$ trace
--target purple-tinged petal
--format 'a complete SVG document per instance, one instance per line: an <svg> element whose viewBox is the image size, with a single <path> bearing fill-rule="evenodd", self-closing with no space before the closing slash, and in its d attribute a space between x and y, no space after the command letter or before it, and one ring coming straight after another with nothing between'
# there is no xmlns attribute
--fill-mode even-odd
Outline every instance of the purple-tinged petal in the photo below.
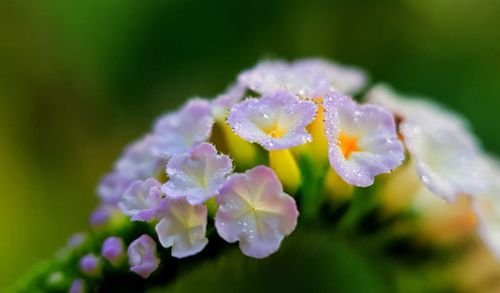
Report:
<svg viewBox="0 0 500 293"><path fill-rule="evenodd" d="M331 90L337 89L347 94L351 94L360 90L366 83L366 77L363 72L355 68L346 67L319 59L305 59L290 64L282 61L264 61L258 64L254 67L241 73L238 78L239 83L256 92L262 94L272 94L281 91L285 91L301 97L311 98L325 95Z"/></svg>
<svg viewBox="0 0 500 293"><path fill-rule="evenodd" d="M207 207L203 205L191 205L184 199L179 199L167 198L168 202L162 212L163 218L155 227L160 242L164 248L172 247L172 256L179 258L184 258L196 254L202 250L209 241L206 237L207 213Z"/></svg>
<svg viewBox="0 0 500 293"><path fill-rule="evenodd" d="M114 172L107 174L101 181L98 188L98 193L102 202L102 203L106 204L115 205L122 199L123 193L127 188L133 180L125 176L121 173L115 170Z"/></svg>
<svg viewBox="0 0 500 293"><path fill-rule="evenodd" d="M294 230L297 224L298 212L294 199L283 191L282 186L273 170L264 166L258 166L243 173L231 175L227 180L216 199L219 206L216 216L215 223L218 234L225 240L232 243L238 241L240 248L245 255L257 258L264 258L278 250L282 240Z"/></svg>
<svg viewBox="0 0 500 293"><path fill-rule="evenodd" d="M121 173L124 177L132 179L145 179L150 177L154 177L160 172L164 162L164 160L154 154L152 150L153 144L153 135L146 135L145 137L129 145L124 152L122 156L116 163L116 170Z"/></svg>
<svg viewBox="0 0 500 293"><path fill-rule="evenodd" d="M182 153L190 149L192 146L205 141L210 137L214 120L212 116L210 103L204 100L198 99L193 99L177 112L167 114L159 119L155 124L153 138L153 150L154 154L168 159L174 155Z"/></svg>
<svg viewBox="0 0 500 293"><path fill-rule="evenodd" d="M134 221L151 221L155 216L155 211L158 207L160 202L164 197L164 195L161 191L161 183L153 177L146 180L137 180L131 183L125 192L123 197L119 204L120 209Z"/></svg>
<svg viewBox="0 0 500 293"><path fill-rule="evenodd" d="M316 106L312 101L300 100L291 94L284 92L280 92L272 95L266 95L259 99L248 99L234 106L229 115L227 121L237 135L250 142L259 144L268 150L288 149L308 142L312 140L311 135L305 129L313 120L316 114Z"/></svg>
<svg viewBox="0 0 500 293"><path fill-rule="evenodd" d="M130 269L132 271L144 278L148 278L152 272L154 272L159 267L160 260L157 256L157 247L156 242L149 236L144 234L135 240L129 245L128 250L128 255L129 259Z"/></svg>
<svg viewBox="0 0 500 293"><path fill-rule="evenodd" d="M103 243L101 253L103 257L107 260L112 263L116 263L118 262L123 258L124 254L124 243L122 238L112 236L107 238L106 238Z"/></svg>
<svg viewBox="0 0 500 293"><path fill-rule="evenodd" d="M169 177L169 181L162 186L162 191L169 196L175 198L185 198L190 204L195 205L201 204L217 194L224 180L228 174L232 172L232 160L226 155L218 155L214 146L208 143L202 143L192 148L188 153L175 156L167 163L167 173Z"/></svg>
<svg viewBox="0 0 500 293"><path fill-rule="evenodd" d="M369 104L359 105L350 98L337 92L331 92L324 98L325 118L325 130L329 145L329 157L330 163L340 177L350 184L363 187L373 184L375 176L382 173L387 173L401 164L404 158L404 152L403 147L397 137L396 128L393 116L387 111L375 105Z"/></svg>
<svg viewBox="0 0 500 293"><path fill-rule="evenodd" d="M211 102L212 112L213 115L216 120L221 121L226 118L231 107L239 102L243 99L245 92L245 87L238 83L228 88L226 92L218 96Z"/></svg>
<svg viewBox="0 0 500 293"><path fill-rule="evenodd" d="M349 67L327 61L323 59L302 59L304 60L299 60L293 63L294 70L298 76L302 75L313 76L320 76L328 81L329 86L326 90L335 89L345 94L352 94L356 93L364 87L367 83L367 76L361 69L353 67ZM327 93L324 93L320 96L323 96Z"/></svg>

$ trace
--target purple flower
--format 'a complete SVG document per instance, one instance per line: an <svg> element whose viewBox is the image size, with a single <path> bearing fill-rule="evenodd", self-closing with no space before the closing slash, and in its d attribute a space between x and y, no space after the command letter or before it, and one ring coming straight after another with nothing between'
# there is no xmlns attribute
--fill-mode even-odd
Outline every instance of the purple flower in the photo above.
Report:
<svg viewBox="0 0 500 293"><path fill-rule="evenodd" d="M80 261L80 268L83 273L90 276L96 276L100 274L101 270L101 262L100 258L92 254L88 254L84 256L83 256Z"/></svg>
<svg viewBox="0 0 500 293"><path fill-rule="evenodd" d="M167 168L167 173L169 177L169 181L162 186L162 191L169 196L175 198L185 198L190 204L194 205L201 204L217 194L224 180L228 174L232 172L232 163L230 158L226 155L218 155L214 146L208 143L203 143L193 147L188 153L173 157L168 163Z"/></svg>
<svg viewBox="0 0 500 293"><path fill-rule="evenodd" d="M101 199L102 203L106 204L115 205L122 199L123 193L127 188L133 180L125 176L121 173L117 171L112 172L107 174L101 181L98 188L98 193Z"/></svg>
<svg viewBox="0 0 500 293"><path fill-rule="evenodd" d="M120 209L127 215L130 216L132 221L150 221L155 218L156 210L164 196L161 190L161 183L157 180L153 178L149 178L146 180L137 180L131 183L125 192L123 197L119 204Z"/></svg>
<svg viewBox="0 0 500 293"><path fill-rule="evenodd" d="M101 182L98 189L98 193L103 203L112 205L116 205L122 198L124 192L134 180L143 179L156 176L159 172L164 163L164 159L157 156L152 152L153 138L151 135L146 135L145 137L133 143L127 147L122 156L116 163L115 170L104 177Z"/></svg>
<svg viewBox="0 0 500 293"><path fill-rule="evenodd" d="M211 100L212 113L215 119L219 121L223 121L226 117L231 107L240 101L244 97L245 91L245 87L237 83L228 88L228 90L222 94L218 96L212 101Z"/></svg>
<svg viewBox="0 0 500 293"><path fill-rule="evenodd" d="M191 205L184 199L179 199L167 198L167 202L162 213L163 218L155 227L161 245L166 248L172 247L172 256L178 258L182 258L196 254L204 248L209 241L205 236L206 232L207 218L207 207L204 205Z"/></svg>
<svg viewBox="0 0 500 293"><path fill-rule="evenodd" d="M109 237L104 240L101 253L104 258L113 264L115 264L119 263L122 259L124 255L124 243L122 239L118 237L112 237Z"/></svg>
<svg viewBox="0 0 500 293"><path fill-rule="evenodd" d="M71 284L70 288L68 292L71 293L85 293L86 291L86 284L85 280L81 279L75 279Z"/></svg>
<svg viewBox="0 0 500 293"><path fill-rule="evenodd" d="M111 213L110 208L109 208L105 206L101 206L94 210L91 215L89 219L89 224L95 229L102 227L109 223L109 222L111 218Z"/></svg>
<svg viewBox="0 0 500 293"><path fill-rule="evenodd" d="M310 134L306 131L305 127L313 121L316 113L316 106L312 101L300 100L291 94L284 92L279 92L271 95L266 95L259 99L248 99L234 106L229 115L227 121L237 135L248 141L262 145L265 149L270 150L286 149L309 142L312 138Z"/></svg>
<svg viewBox="0 0 500 293"><path fill-rule="evenodd" d="M253 68L241 73L238 78L239 83L256 92L262 94L271 94L280 91L285 91L303 97L311 98L325 95L328 91L336 89L348 94L354 93L363 87L366 82L366 78L363 72L357 69L345 67L319 59L307 59L298 61L294 63L288 63L281 61L265 61L258 64Z"/></svg>
<svg viewBox="0 0 500 293"><path fill-rule="evenodd" d="M423 184L433 193L450 202L454 201L460 194L472 195L483 191L487 188L486 171L481 161L481 152L477 140L469 131L467 121L457 114L449 111L434 103L419 99L407 99L400 97L389 88L380 84L369 92L368 96L369 100L387 107L399 115L402 121L399 126L401 135L408 150L416 164L418 174Z"/></svg>
<svg viewBox="0 0 500 293"><path fill-rule="evenodd" d="M155 271L159 267L160 260L157 256L157 247L156 242L149 236L144 234L135 240L129 245L128 252L129 262L130 266L130 270L136 273L145 279L149 277L151 273Z"/></svg>
<svg viewBox="0 0 500 293"><path fill-rule="evenodd" d="M185 106L175 113L170 113L160 118L157 122L154 128L153 146L153 150L155 154L168 159L174 155L182 153L190 149L192 146L205 141L210 137L212 128L214 121L211 111L210 103L204 100L198 99L192 99Z"/></svg>
<svg viewBox="0 0 500 293"><path fill-rule="evenodd" d="M329 157L330 163L340 177L350 184L363 187L373 184L375 176L382 173L387 173L401 164L404 158L404 149L397 136L395 123L392 114L378 106L369 104L359 105L350 98L337 92L331 92L324 98L325 120L325 129L329 147Z"/></svg>
<svg viewBox="0 0 500 293"><path fill-rule="evenodd" d="M145 137L129 145L124 152L122 156L116 163L116 170L126 178L135 179L144 179L150 177L155 177L162 167L164 162L161 158L155 155L152 150L153 143L153 139L152 135L146 135Z"/></svg>
<svg viewBox="0 0 500 293"><path fill-rule="evenodd" d="M216 199L219 206L215 220L215 224L219 235L225 240L232 243L238 241L241 250L245 255L257 258L264 258L278 250L282 240L294 230L297 224L298 212L294 199L284 192L282 186L273 170L264 166L258 166L241 174L235 174L229 177Z"/></svg>

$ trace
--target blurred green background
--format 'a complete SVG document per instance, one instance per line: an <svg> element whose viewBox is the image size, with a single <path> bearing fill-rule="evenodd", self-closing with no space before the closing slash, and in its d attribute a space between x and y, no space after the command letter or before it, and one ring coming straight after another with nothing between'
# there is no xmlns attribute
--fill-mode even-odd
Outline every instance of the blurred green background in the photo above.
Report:
<svg viewBox="0 0 500 293"><path fill-rule="evenodd" d="M223 90L238 72L267 57L299 58L310 56L321 56L366 68L372 80L389 82L402 92L423 94L434 98L461 112L472 121L475 131L489 151L500 153L498 113L500 106L500 0L417 0L271 1L267 0L205 1L182 0L144 1L125 0L21 1L0 0L0 183L1 189L0 220L0 289L11 283L35 262L50 257L72 232L87 229L88 214L97 203L95 187L100 177L109 170L124 145L147 131L156 117L194 95L212 96Z"/></svg>

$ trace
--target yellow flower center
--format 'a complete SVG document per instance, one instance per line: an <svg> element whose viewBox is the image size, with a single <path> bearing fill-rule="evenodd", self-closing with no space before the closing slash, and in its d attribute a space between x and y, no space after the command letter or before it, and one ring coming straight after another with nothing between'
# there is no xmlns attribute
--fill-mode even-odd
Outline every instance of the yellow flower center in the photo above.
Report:
<svg viewBox="0 0 500 293"><path fill-rule="evenodd" d="M278 127L277 127L273 129L268 132L268 135L274 138L280 138L284 136L285 133L286 132Z"/></svg>
<svg viewBox="0 0 500 293"><path fill-rule="evenodd" d="M338 138L338 145L340 148L345 159L348 159L353 152L361 151L361 150L358 145L358 137L354 136L350 136L342 132L341 132Z"/></svg>

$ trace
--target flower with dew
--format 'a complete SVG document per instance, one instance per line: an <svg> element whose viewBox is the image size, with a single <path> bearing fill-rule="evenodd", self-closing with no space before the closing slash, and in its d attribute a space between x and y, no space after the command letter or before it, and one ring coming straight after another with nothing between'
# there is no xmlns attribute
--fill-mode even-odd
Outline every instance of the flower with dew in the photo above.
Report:
<svg viewBox="0 0 500 293"><path fill-rule="evenodd" d="M340 177L348 183L356 186L365 187L373 184L375 175L389 172L401 164L404 158L404 152L403 147L397 136L395 121L391 113L380 107L372 104L359 105L349 97L343 95L337 92L331 92L324 98L326 136L328 140L329 148L328 154L331 165Z"/></svg>
<svg viewBox="0 0 500 293"><path fill-rule="evenodd" d="M269 151L273 150L288 149L309 142L312 138L305 128L311 123L315 116L316 111L316 107L314 103L310 101L302 100L297 99L294 95L286 92L278 92L274 94L265 95L259 99L247 99L233 107L227 119L227 121L237 135L250 142L257 143Z"/></svg>
<svg viewBox="0 0 500 293"><path fill-rule="evenodd" d="M192 205L183 198L175 198L167 197L166 203L162 208L161 214L162 218L155 228L161 245L166 248L172 247L172 256L179 258L184 258L196 254L202 250L209 241L206 237L207 215L207 207L204 205Z"/></svg>
<svg viewBox="0 0 500 293"><path fill-rule="evenodd" d="M127 253L129 258L130 270L135 273L146 279L158 268L160 261L157 255L157 247L156 243L149 235L143 234L129 245Z"/></svg>
<svg viewBox="0 0 500 293"><path fill-rule="evenodd" d="M210 137L214 120L211 110L211 106L208 101L200 99L192 99L178 111L173 113L169 113L159 119L154 126L153 141L152 149L155 154L164 158L168 159L177 154L181 154L188 150L194 145L198 144L205 141Z"/></svg>
<svg viewBox="0 0 500 293"><path fill-rule="evenodd" d="M241 174L235 174L229 177L216 199L219 206L215 220L215 224L218 234L225 240L232 243L238 241L241 250L245 255L257 258L264 258L277 251L284 237L292 233L297 224L298 212L295 201L292 197L285 193L280 182L272 169L264 166L258 166Z"/></svg>
<svg viewBox="0 0 500 293"><path fill-rule="evenodd" d="M156 178L149 178L145 180L137 180L131 183L130 185L124 193L123 197L119 204L120 209L127 215L130 216L132 221L150 221L155 218L157 207L164 197L164 195L161 189L161 184Z"/></svg>
<svg viewBox="0 0 500 293"><path fill-rule="evenodd" d="M104 258L110 262L115 265L118 265L123 258L124 254L124 243L123 239L119 237L112 236L105 239L102 246L101 253L103 257Z"/></svg>
<svg viewBox="0 0 500 293"><path fill-rule="evenodd" d="M260 94L269 94L281 91L286 91L302 97L306 97L310 98L318 96L322 96L331 90L337 89L347 94L353 94L362 88L366 83L367 78L363 72L354 68L346 67L319 59L307 59L291 63L287 63L283 61L263 61L253 68L245 71L239 75L238 79L239 83L251 90Z"/></svg>
<svg viewBox="0 0 500 293"><path fill-rule="evenodd" d="M420 179L429 190L447 201L452 202L461 194L473 195L483 191L487 188L486 171L480 158L481 152L476 139L469 131L467 122L457 114L450 112L435 104L428 101L415 99L410 100L400 97L387 87L380 85L371 90L367 96L368 100L386 107L395 113L400 119L399 129L405 145L415 162Z"/></svg>
<svg viewBox="0 0 500 293"><path fill-rule="evenodd" d="M202 143L195 146L185 154L175 156L168 162L166 170L169 177L169 181L162 186L162 191L170 197L175 198L185 198L190 205L199 205L218 194L220 188L227 175L232 172L233 167L231 159L226 155L219 155L213 145L209 143Z"/></svg>

